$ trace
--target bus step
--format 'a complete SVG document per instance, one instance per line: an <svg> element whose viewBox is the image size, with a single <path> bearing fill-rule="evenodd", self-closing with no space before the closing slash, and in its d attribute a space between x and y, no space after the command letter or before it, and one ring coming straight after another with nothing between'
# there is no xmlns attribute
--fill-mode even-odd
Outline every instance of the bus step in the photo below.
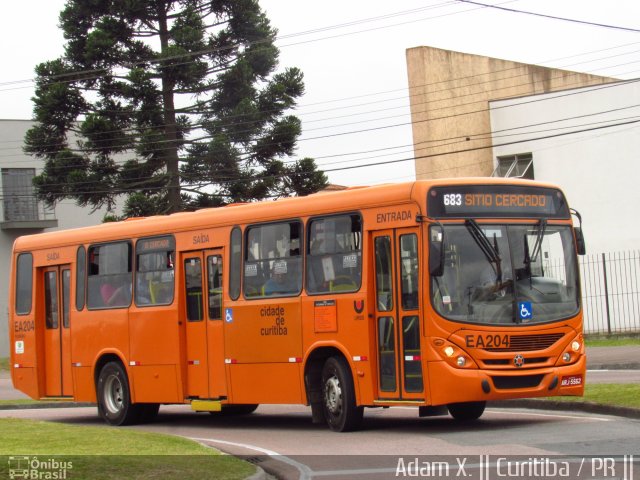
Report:
<svg viewBox="0 0 640 480"><path fill-rule="evenodd" d="M202 411L217 412L222 411L221 402L217 400L191 400L191 409L195 411Z"/></svg>
<svg viewBox="0 0 640 480"><path fill-rule="evenodd" d="M74 401L74 397L70 396L46 396L44 397L40 397L39 400L42 401L63 402L72 402Z"/></svg>

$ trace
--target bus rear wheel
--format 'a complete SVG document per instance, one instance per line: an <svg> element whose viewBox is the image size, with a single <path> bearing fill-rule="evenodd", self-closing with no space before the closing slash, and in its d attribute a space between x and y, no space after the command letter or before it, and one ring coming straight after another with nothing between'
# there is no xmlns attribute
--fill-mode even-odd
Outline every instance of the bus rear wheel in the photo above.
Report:
<svg viewBox="0 0 640 480"><path fill-rule="evenodd" d="M128 425L139 422L143 413L143 406L140 404L136 405L131 403L130 389L126 372L121 363L117 362L109 362L101 369L97 384L97 397L98 411L101 418L107 423L115 426Z"/></svg>
<svg viewBox="0 0 640 480"><path fill-rule="evenodd" d="M485 409L486 405L486 401L481 401L475 402L452 403L447 405L450 414L455 420L462 421L472 421L481 417Z"/></svg>
<svg viewBox="0 0 640 480"><path fill-rule="evenodd" d="M322 372L322 401L324 416L331 430L339 432L345 432L355 430L360 426L363 416L363 407L356 407L355 392L351 370L345 360L340 357L329 357L325 363Z"/></svg>

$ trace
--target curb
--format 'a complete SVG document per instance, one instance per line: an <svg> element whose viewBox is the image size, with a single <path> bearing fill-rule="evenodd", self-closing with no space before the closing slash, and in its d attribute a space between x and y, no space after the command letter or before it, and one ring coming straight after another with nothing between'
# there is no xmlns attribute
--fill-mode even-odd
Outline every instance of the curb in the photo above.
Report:
<svg viewBox="0 0 640 480"><path fill-rule="evenodd" d="M634 362L630 363L621 363L603 364L599 364L591 365L587 364L587 370L636 370L640 369L640 363Z"/></svg>
<svg viewBox="0 0 640 480"><path fill-rule="evenodd" d="M510 408L521 408L545 410L570 411L577 411L623 417L634 419L640 419L640 409L636 408L607 405L599 404L591 402L562 402L550 400L524 399L516 399L512 400L492 401L487 403L487 407Z"/></svg>

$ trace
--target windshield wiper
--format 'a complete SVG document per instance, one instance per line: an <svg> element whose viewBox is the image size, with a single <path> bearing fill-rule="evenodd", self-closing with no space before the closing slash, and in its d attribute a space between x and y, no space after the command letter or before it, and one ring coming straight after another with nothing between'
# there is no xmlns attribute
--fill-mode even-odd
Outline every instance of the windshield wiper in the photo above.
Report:
<svg viewBox="0 0 640 480"><path fill-rule="evenodd" d="M538 227L535 244L534 245L533 252L531 257L531 261L535 262L537 260L537 256L541 253L542 243L546 229L547 225L547 220L543 218L538 222Z"/></svg>
<svg viewBox="0 0 640 480"><path fill-rule="evenodd" d="M533 247L533 251L530 255L529 248L527 239L527 235L525 232L524 241L524 259L525 271L530 279L532 275L531 268L531 264L536 261L538 256L541 252L542 246L542 242L546 231L547 223L547 219L541 218L537 226L536 239Z"/></svg>
<svg viewBox="0 0 640 480"><path fill-rule="evenodd" d="M474 240L480 248L483 253L494 270L496 274L496 284L502 284L502 275L501 260L495 235L494 236L494 242L493 246L487 236L474 219L465 219L465 225Z"/></svg>

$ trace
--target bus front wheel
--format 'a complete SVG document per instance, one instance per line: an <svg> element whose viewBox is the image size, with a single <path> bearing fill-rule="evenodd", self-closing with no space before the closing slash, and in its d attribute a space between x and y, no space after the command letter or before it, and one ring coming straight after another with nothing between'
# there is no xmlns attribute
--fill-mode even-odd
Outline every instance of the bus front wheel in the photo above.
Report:
<svg viewBox="0 0 640 480"><path fill-rule="evenodd" d="M452 403L447 405L449 412L454 419L460 421L472 421L481 417L485 409L486 405L486 401L481 401L475 402Z"/></svg>
<svg viewBox="0 0 640 480"><path fill-rule="evenodd" d="M360 426L363 415L363 407L357 407L352 373L347 362L342 357L329 357L325 363L322 372L322 401L324 416L331 430L339 432L343 432L355 430Z"/></svg>
<svg viewBox="0 0 640 480"><path fill-rule="evenodd" d="M130 391L129 384L126 372L121 363L117 362L109 362L101 369L97 384L97 397L98 411L101 418L111 425L117 426L133 424L139 421L142 414L142 409L141 405L135 405L131 403Z"/></svg>

